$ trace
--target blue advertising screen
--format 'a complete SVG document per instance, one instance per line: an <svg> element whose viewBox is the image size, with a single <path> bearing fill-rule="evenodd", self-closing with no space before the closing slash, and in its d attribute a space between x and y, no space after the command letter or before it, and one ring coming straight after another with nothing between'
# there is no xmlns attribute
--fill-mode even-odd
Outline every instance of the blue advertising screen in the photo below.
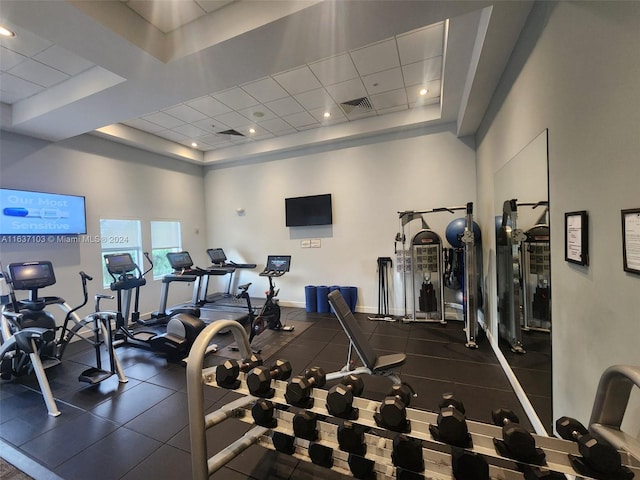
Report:
<svg viewBox="0 0 640 480"><path fill-rule="evenodd" d="M0 235L35 235L46 234L69 235L86 234L85 197L69 195L17 190L0 188Z"/></svg>

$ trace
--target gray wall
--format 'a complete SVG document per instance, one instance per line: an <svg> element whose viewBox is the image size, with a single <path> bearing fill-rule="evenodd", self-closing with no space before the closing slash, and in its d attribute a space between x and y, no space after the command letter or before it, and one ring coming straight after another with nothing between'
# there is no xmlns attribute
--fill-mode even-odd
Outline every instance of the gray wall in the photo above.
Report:
<svg viewBox="0 0 640 480"><path fill-rule="evenodd" d="M150 220L179 220L182 225L183 248L190 250L195 260L201 263L205 261L204 231L205 227L202 167L188 164L89 135L85 135L57 143L51 143L2 131L1 136L1 187L86 196L88 236L100 236L100 218L138 219L142 221L143 250L151 252ZM2 243L0 247L0 257L4 267L12 262L39 260L50 260L53 264L58 284L42 291L43 295L59 296L76 305L82 299L78 271L83 270L94 278L89 287L90 295L103 291L101 278L102 264L100 243L64 244L60 243L34 244ZM161 282L149 278L148 284L141 292L141 312L149 312L158 308L161 286ZM173 302L190 298L190 288L186 285L179 285L169 291ZM81 313L91 312L89 305Z"/></svg>
<svg viewBox="0 0 640 480"><path fill-rule="evenodd" d="M552 244L553 332L553 416L569 415L588 422L599 377L608 366L615 364L640 364L640 352L637 347L640 330L637 295L640 290L640 277L623 272L620 209L640 207L640 163L636 160L640 147L640 113L637 88L640 77L640 2L540 2L535 5L477 136L478 186L479 209L482 226L493 224L493 174L545 128L549 128L549 163ZM587 210L589 214L590 266L582 267L564 262L564 212ZM639 434L640 420L632 415L624 421L632 433Z"/></svg>
<svg viewBox="0 0 640 480"><path fill-rule="evenodd" d="M395 268L394 237L400 230L397 211L431 209L436 207L462 205L475 200L475 156L473 143L455 136L455 126L448 125L435 128L421 129L339 144L317 150L299 152L253 164L226 168L208 168L205 175L206 205L208 227L207 236L210 246L224 247L228 257L256 263L262 269L268 254L292 254L291 272L277 280L282 304L304 306L304 285L353 285L359 288L358 311L373 313L377 311L378 294L377 257L392 257ZM289 228L285 226L285 197L332 193L333 225L328 227L301 227ZM443 236L448 222L465 214L454 215L446 213L431 214L427 219L431 227ZM403 313L401 277L394 273L391 308L394 313ZM264 279L250 271L241 273L238 281L253 281L252 295L262 295L266 284ZM301 248L301 239L321 239L321 248ZM415 221L407 226L406 234L408 239L420 228L420 221ZM236 208L244 208L246 214L238 216Z"/></svg>

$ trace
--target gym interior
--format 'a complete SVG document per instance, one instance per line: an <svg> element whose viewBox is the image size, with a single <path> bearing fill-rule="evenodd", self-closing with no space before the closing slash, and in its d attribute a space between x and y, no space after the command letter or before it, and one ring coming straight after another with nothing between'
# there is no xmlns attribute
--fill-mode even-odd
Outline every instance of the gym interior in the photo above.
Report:
<svg viewBox="0 0 640 480"><path fill-rule="evenodd" d="M631 225L639 210L640 141L637 85L640 78L640 4L636 2L383 2L231 2L179 28L152 26L137 2L45 2L0 0L0 22L14 29L16 38L1 38L0 188L85 197L87 230L76 236L3 234L0 250L3 271L12 263L50 261L57 281L39 292L81 305L80 270L91 276L88 305L79 312L89 315L94 294L113 295L104 264L104 220L139 221L139 251L152 251L152 222L180 222L179 250L189 252L195 267L211 267L207 249L222 247L229 261L257 266L209 278L208 292L235 292L249 282L249 296L260 304L270 284L263 274L269 255L291 255L290 270L275 279L282 323L294 327L292 332L265 329L256 339L266 366L288 359L294 377L315 366L334 373L343 367L353 340L334 312L309 311L305 286L356 286L357 292L353 318L369 346L381 355L403 354L407 357L395 373L415 390L410 411L437 412L444 393L453 392L464 404L474 445L493 421L492 409L510 408L547 453L547 468L556 467L552 435L561 436L556 420L568 415L590 428L603 372L618 364L638 373L638 232ZM115 349L127 383L114 376L94 387L77 382L78 373L91 365L93 351L72 341L61 364L45 370L60 416L48 415L37 378L32 373L0 382L0 456L33 478L202 478L191 465L195 457L187 367L156 352L128 346ZM470 204L482 237L477 239L477 349L465 346L465 321L457 317L442 323L414 321L415 287L401 263L414 235L428 227L443 238L451 220L465 217L465 210L445 210ZM210 478L480 478L452 472L451 457L424 457L425 468L399 468L391 445L356 457L366 460L354 467L335 445L329 469L325 455L308 460L314 441L295 439L296 453L264 444L263 434L218 467ZM513 340L503 327L501 232L517 229L525 230L546 221L550 259L544 282L552 298L546 320ZM611 392L623 404L624 472L640 472L640 394L632 387ZM331 194L332 222L323 225L286 226L285 199ZM361 68L383 61L382 49L390 40L399 57L404 105L385 108L387 76ZM412 32L435 30L441 43L435 75L425 55L413 63L402 57ZM206 433L206 453L213 456L254 427L243 418L230 418ZM340 71L322 67L326 59L351 59L363 93L337 99ZM361 415L390 396L391 377L363 374ZM249 395L249 375L238 391L205 385L204 408L208 414ZM323 119L322 104L306 103L312 83L286 83L305 65L332 104L335 121ZM162 304L162 278L150 275L140 290L138 310L145 319ZM217 351L203 358L207 368L244 356L228 348L239 339L227 333L214 336ZM195 281L170 283L167 305L189 304ZM491 478L529 478L515 466L494 462L498 446L488 458ZM409 77L418 65L429 78L426 97L411 99ZM287 115L276 114L284 96L298 105L286 129L273 127ZM53 54L85 62L77 71L54 66ZM568 221L582 220L581 241L569 243ZM228 107L238 89L255 99L253 104ZM425 453L437 443L427 430L418 435ZM378 259L389 257L392 263L382 284ZM269 116L271 131L251 109L257 105ZM260 81L284 91L282 98L258 87ZM277 398L287 382L272 371ZM10 43L24 35L30 41L17 52ZM197 130L212 143L192 147ZM580 474L565 459L560 474ZM341 382L336 378L317 389L319 395ZM187 1L203 11L215 2ZM36 80L53 68L58 80ZM116 300L103 299L101 307L115 311ZM280 425L287 422L289 410L278 410ZM207 114L214 101L226 110ZM319 446L332 444L321 430ZM250 138L251 120L261 137ZM416 213L405 224L400 212ZM27 82L28 67L39 73Z"/></svg>

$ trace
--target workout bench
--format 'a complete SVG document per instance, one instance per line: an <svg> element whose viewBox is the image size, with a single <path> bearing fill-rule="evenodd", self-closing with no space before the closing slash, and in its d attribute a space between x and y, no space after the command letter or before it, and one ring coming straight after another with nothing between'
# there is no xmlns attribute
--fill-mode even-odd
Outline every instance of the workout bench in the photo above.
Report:
<svg viewBox="0 0 640 480"><path fill-rule="evenodd" d="M402 383L394 369L404 364L406 360L406 354L400 353L378 356L369 343L344 299L339 290L334 290L327 295L329 302L334 311L350 342L348 356L346 364L340 371L327 374L326 379L333 380L345 377L349 375L359 375L363 374L389 377L395 385ZM352 352L354 348L363 363L362 367L353 368L351 364Z"/></svg>

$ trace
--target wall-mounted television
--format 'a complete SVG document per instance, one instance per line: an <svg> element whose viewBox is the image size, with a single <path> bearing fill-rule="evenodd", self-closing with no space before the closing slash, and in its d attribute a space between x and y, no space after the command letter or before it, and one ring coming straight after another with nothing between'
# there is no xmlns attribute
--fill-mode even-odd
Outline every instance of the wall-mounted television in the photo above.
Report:
<svg viewBox="0 0 640 480"><path fill-rule="evenodd" d="M332 205L331 194L318 195L288 198L285 199L285 205L286 227L323 225L328 225L332 224Z"/></svg>
<svg viewBox="0 0 640 480"><path fill-rule="evenodd" d="M0 188L0 235L75 235L87 233L86 224L85 197L80 196Z"/></svg>

